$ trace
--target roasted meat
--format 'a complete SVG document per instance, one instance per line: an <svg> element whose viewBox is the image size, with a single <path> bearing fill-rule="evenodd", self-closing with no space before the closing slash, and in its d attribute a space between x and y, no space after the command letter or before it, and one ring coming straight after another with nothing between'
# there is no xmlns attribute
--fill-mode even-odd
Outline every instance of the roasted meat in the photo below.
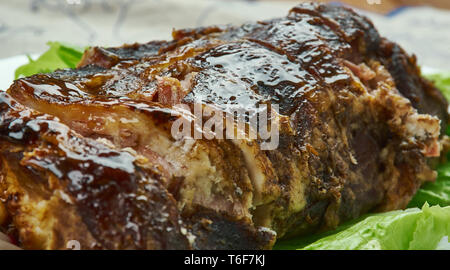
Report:
<svg viewBox="0 0 450 270"><path fill-rule="evenodd" d="M271 248L277 238L303 235L329 229L369 211L385 211L404 208L422 183L435 180L436 174L429 164L439 155L448 119L446 100L434 86L422 77L414 56L409 56L396 44L381 37L368 19L347 8L315 4L300 4L292 9L286 17L237 26L217 26L173 31L173 41L156 41L113 48L94 47L86 51L77 69L66 69L16 80L0 99L0 118L1 198L4 205L3 228L17 236L21 247L33 249L65 249L69 240L78 240L83 249L252 249ZM268 105L267 118L275 125L278 137L276 147L264 148L267 138L259 134L252 136L250 115L241 112L253 111L263 105ZM202 120L221 119L232 133L249 136L226 138L217 125L207 133L202 125L198 126L195 108L200 104L203 110L225 112L223 116L201 115ZM181 120L202 135L198 138L189 133L173 136L173 125Z"/></svg>

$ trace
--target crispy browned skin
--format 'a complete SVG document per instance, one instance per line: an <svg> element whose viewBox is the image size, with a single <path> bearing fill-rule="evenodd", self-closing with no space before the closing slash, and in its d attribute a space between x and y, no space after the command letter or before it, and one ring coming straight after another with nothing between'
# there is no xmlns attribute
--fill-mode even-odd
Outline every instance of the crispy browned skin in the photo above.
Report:
<svg viewBox="0 0 450 270"><path fill-rule="evenodd" d="M336 227L340 223L372 210L383 211L404 208L422 182L434 180L436 174L427 164L428 160L439 155L439 135L448 122L447 103L440 92L421 76L414 57L408 56L398 45L380 37L370 21L346 8L312 4L301 4L291 10L287 17L242 25L179 30L174 32L172 42L158 41L115 48L92 48L85 53L78 69L58 71L17 80L3 97L1 119L2 198L11 217L9 221L17 229L20 241L25 248L63 248L69 239L82 241L82 248L237 248L241 249L270 248L276 238L305 234ZM191 115L181 112L172 106L179 103L192 104L200 100L227 111L231 105L249 109L261 104L279 104L280 140L276 150L261 150L261 140L193 140L188 138L174 139L170 132L172 123L181 118L190 119ZM105 165L95 159L99 149L112 152L120 156L113 162L128 161L129 168L103 175ZM76 140L62 139L48 130L33 130L33 120L42 116ZM83 145L72 152L91 157L91 171L81 171L81 161L68 159L68 153L60 150ZM71 171L80 171L86 181L81 189L73 191L79 180L68 177ZM31 141L16 137L14 126L35 136ZM148 191L143 186L147 180L153 185ZM28 210L38 208L48 214ZM66 193L65 201L57 191Z"/></svg>
<svg viewBox="0 0 450 270"><path fill-rule="evenodd" d="M3 92L0 97L2 114L1 135L3 139L1 147L2 157L3 188L9 195L5 203L13 210L12 215L15 224L21 224L18 228L20 235L27 235L21 240L24 247L35 248L41 246L51 248L63 248L68 239L81 240L82 245L89 248L127 249L132 248L189 248L188 240L181 232L182 227L174 199L166 190L157 170L147 166L151 164L144 158L139 158L128 152L116 150L92 139L84 138L77 134L53 117L25 108L13 100Z"/></svg>

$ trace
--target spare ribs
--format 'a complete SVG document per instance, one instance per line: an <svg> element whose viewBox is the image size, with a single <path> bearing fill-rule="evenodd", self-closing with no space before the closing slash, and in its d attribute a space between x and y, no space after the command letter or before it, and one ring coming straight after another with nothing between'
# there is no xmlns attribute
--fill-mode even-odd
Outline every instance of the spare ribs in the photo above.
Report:
<svg viewBox="0 0 450 270"><path fill-rule="evenodd" d="M301 4L292 9L286 17L235 26L217 26L173 31L173 41L156 41L113 48L94 47L87 50L77 69L66 69L19 79L0 97L0 158L1 162L0 195L6 214L0 215L4 230L17 237L21 247L28 249L64 249L70 240L77 240L83 249L251 249L271 248L277 238L308 234L329 229L369 211L385 211L404 208L421 184L435 179L436 174L428 164L439 155L448 119L446 99L430 82L422 78L414 56L410 56L398 45L380 36L370 21L347 8L329 5ZM179 119L193 122L193 105L198 103L226 112L232 106L248 110L262 104L279 105L279 111L271 121L279 121L279 143L275 149L262 149L263 138L236 139L172 137L171 125ZM177 104L186 104L190 110L181 111Z"/></svg>

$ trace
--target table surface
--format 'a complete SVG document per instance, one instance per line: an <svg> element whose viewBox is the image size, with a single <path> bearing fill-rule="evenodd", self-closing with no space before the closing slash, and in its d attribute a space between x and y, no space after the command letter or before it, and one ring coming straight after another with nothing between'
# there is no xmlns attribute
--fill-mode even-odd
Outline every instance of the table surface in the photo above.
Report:
<svg viewBox="0 0 450 270"><path fill-rule="evenodd" d="M346 3L355 7L371 11L382 13L386 13L390 12L395 9L404 6L432 6L437 8L446 9L450 9L450 1L446 0L341 0L339 2ZM320 2L338 2L332 0L324 0ZM289 0L274 0L277 1L291 1Z"/></svg>
<svg viewBox="0 0 450 270"><path fill-rule="evenodd" d="M216 24L240 24L245 22L285 16L290 8L300 1L286 0L233 1L207 0L42 0L0 0L0 42L2 46L0 59L17 55L39 53L45 51L47 41L61 41L81 46L93 45L108 46L118 46L124 43L143 42L158 39L171 39L171 32L173 28L195 27ZM450 70L450 10L437 8L426 7L408 8L392 13L395 8L406 5L417 5L427 3L444 7L450 6L450 1L446 0L345 0L333 2L347 3L358 7L370 17L381 34L399 43L409 52L418 55L419 64L446 70ZM381 3L369 5L371 1ZM372 13L367 10L377 10Z"/></svg>

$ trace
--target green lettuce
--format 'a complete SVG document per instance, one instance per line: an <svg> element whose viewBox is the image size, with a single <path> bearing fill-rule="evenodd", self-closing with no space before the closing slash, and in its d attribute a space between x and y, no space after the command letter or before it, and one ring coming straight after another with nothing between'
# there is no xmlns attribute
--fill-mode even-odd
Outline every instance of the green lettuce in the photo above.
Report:
<svg viewBox="0 0 450 270"><path fill-rule="evenodd" d="M418 191L414 197L409 204L408 207L418 207L422 206L426 202L431 205L450 206L450 162L443 163L445 164L440 164L437 168L438 176L435 182L427 183L423 186ZM433 81L438 88L439 88L446 98L450 101L450 73L441 73L435 74L427 75L428 78ZM450 126L446 129L446 134L450 136ZM447 160L450 160L450 154L447 154Z"/></svg>
<svg viewBox="0 0 450 270"><path fill-rule="evenodd" d="M438 176L435 182L431 182L427 183L420 188L417 192L407 207L417 207L424 204L426 202L431 205L450 206L450 162L446 163L441 165L437 168Z"/></svg>
<svg viewBox="0 0 450 270"><path fill-rule="evenodd" d="M441 73L438 73L426 75L427 78L433 81L437 88L441 90L442 94L443 93L447 100L450 100L450 72L445 72Z"/></svg>
<svg viewBox="0 0 450 270"><path fill-rule="evenodd" d="M310 243L312 239L299 241L294 240L282 241L277 244L277 249L331 250L359 250L370 249L393 250L427 250L436 249L443 238L450 235L450 207L430 206L426 203L421 210L417 208L412 208L405 210L369 215L341 226L335 231L331 233L320 234L315 237L319 240Z"/></svg>
<svg viewBox="0 0 450 270"><path fill-rule="evenodd" d="M16 69L15 74L15 78L30 76L34 74L41 73L48 73L61 68L75 68L81 59L85 48L79 48L75 46L71 46L58 42L48 42L47 44L50 48L38 58L34 60L28 55L29 63L21 66Z"/></svg>

